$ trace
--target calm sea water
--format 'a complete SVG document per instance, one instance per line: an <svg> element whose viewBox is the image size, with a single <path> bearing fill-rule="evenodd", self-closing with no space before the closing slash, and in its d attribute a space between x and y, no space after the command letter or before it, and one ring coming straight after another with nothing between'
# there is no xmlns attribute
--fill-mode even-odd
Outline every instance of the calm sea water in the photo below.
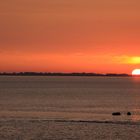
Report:
<svg viewBox="0 0 140 140"><path fill-rule="evenodd" d="M25 77L21 76L8 76L0 76L0 113L0 117L34 118L47 119L51 119L69 120L104 121L131 121L140 122L140 78L136 77L129 77L125 78L121 77L70 77L34 76ZM120 116L112 116L112 112L116 112L118 111L123 114ZM132 114L131 116L127 116L126 114L129 110Z"/></svg>

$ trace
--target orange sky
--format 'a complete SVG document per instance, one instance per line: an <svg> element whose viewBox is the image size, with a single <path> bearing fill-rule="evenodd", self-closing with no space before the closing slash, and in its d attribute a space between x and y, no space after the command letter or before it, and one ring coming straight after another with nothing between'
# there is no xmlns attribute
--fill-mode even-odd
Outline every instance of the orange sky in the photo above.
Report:
<svg viewBox="0 0 140 140"><path fill-rule="evenodd" d="M105 73L109 72L122 73L130 73L135 68L140 68L140 0L116 0L118 1L110 0L11 0L5 0L0 2L0 71L5 71L9 72L16 71L37 71L68 72L92 72Z"/></svg>

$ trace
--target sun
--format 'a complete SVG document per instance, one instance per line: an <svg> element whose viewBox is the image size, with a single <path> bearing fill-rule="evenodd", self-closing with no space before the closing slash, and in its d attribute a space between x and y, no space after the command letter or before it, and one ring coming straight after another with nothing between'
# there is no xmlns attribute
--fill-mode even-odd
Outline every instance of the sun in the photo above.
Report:
<svg viewBox="0 0 140 140"><path fill-rule="evenodd" d="M135 69L132 71L132 75L135 76L140 76L140 69Z"/></svg>

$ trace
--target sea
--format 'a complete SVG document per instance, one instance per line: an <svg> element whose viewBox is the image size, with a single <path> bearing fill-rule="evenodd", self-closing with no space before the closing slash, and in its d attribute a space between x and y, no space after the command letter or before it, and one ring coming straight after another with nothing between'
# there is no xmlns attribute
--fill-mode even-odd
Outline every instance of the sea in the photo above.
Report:
<svg viewBox="0 0 140 140"><path fill-rule="evenodd" d="M105 122L133 122L140 123L140 77L109 77L105 76L103 77L95 76L91 77L85 76L0 76L0 118L5 118L9 119L13 118L20 119L36 119L60 121L66 121ZM113 112L120 112L122 115L116 116L112 115ZM127 115L127 112L131 112L131 115Z"/></svg>

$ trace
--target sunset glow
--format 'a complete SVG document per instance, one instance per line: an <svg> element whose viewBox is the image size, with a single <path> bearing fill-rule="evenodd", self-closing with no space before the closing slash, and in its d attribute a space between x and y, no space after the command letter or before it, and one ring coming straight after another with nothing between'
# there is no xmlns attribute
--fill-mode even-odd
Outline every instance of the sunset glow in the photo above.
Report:
<svg viewBox="0 0 140 140"><path fill-rule="evenodd" d="M18 0L0 1L0 67L0 72L6 71L10 72L15 71L34 71L41 72L39 71L54 72L89 72L106 73L110 72L115 73L126 73L131 74L131 71L140 65L140 56L139 58L140 50L140 7L139 9L140 1L132 0L117 0L119 1L105 0L96 1L88 0L71 0L73 1L64 0Z"/></svg>
<svg viewBox="0 0 140 140"><path fill-rule="evenodd" d="M128 63L133 64L140 64L140 57L131 57L128 62Z"/></svg>

